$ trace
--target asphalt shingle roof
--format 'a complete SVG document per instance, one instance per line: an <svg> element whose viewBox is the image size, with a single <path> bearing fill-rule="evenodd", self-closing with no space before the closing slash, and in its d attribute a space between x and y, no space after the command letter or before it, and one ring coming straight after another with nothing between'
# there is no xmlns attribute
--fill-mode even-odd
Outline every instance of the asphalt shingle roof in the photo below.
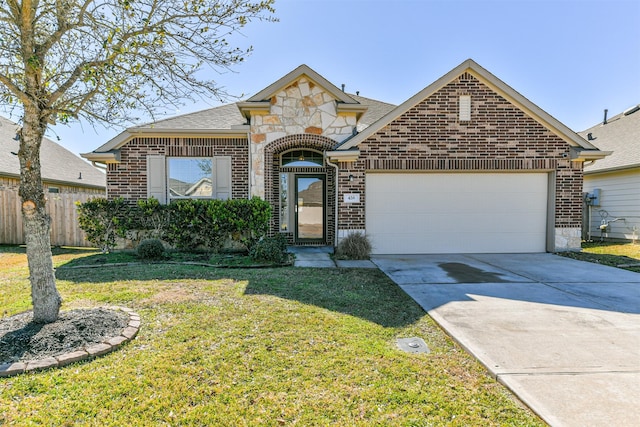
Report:
<svg viewBox="0 0 640 427"><path fill-rule="evenodd" d="M242 125L246 124L246 120L241 113L235 102L217 107L177 116L164 119L158 121L137 126L130 128L133 130L140 128L169 129L190 129L213 130L231 129L234 126ZM362 116L359 122L359 131L377 120L395 107L395 105L355 95L348 94L360 103L369 107L367 112Z"/></svg>
<svg viewBox="0 0 640 427"><path fill-rule="evenodd" d="M368 109L358 122L358 131L360 131L366 127L367 127L381 118L396 107L396 105L356 95L349 95L361 104L368 106Z"/></svg>
<svg viewBox="0 0 640 427"><path fill-rule="evenodd" d="M591 134L592 138L590 142L603 151L613 151L613 153L605 158L585 167L585 174L625 168L640 167L640 109L625 115L624 112L609 118L606 125L600 123L578 134L588 140L588 135ZM634 109L630 109L626 111L631 111Z"/></svg>
<svg viewBox="0 0 640 427"><path fill-rule="evenodd" d="M60 145L44 137L42 142L40 154L41 160L41 171L43 180L72 186L89 187L106 187L106 175ZM0 175L19 178L20 173L18 155L19 143L15 138L19 125L5 118L0 116Z"/></svg>
<svg viewBox="0 0 640 427"><path fill-rule="evenodd" d="M130 128L133 130L140 128L171 129L209 129L213 130L220 129L229 129L233 126L245 124L246 120L240 112L235 103L232 103L191 113L184 114L137 126Z"/></svg>

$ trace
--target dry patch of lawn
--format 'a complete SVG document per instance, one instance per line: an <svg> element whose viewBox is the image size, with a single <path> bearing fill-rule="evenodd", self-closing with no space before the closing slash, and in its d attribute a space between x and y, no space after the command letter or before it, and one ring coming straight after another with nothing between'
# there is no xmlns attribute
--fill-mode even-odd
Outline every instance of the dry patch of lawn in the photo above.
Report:
<svg viewBox="0 0 640 427"><path fill-rule="evenodd" d="M0 425L36 425L145 426L151 425L282 426L419 426L442 425L462 426L545 425L490 376L472 357L455 345L409 297L377 270L280 268L276 269L217 269L204 267L156 264L98 269L58 269L58 284L66 309L80 304L129 306L142 316L142 325L136 339L118 351L98 359L53 370L0 379ZM0 246L0 262L8 261L17 268L0 271L0 305L11 315L29 308L29 290L24 254ZM427 354L407 354L396 349L396 338L421 336L433 352ZM56 265L68 262L56 257Z"/></svg>

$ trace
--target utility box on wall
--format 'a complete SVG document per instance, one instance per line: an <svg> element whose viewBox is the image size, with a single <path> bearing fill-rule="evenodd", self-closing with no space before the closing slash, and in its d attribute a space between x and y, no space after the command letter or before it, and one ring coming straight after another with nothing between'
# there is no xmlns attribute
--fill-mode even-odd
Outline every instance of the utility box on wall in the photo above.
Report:
<svg viewBox="0 0 640 427"><path fill-rule="evenodd" d="M587 204L591 206L596 206L596 207L600 206L600 201L601 189L597 188L599 189L593 189L591 193L587 193L585 199Z"/></svg>

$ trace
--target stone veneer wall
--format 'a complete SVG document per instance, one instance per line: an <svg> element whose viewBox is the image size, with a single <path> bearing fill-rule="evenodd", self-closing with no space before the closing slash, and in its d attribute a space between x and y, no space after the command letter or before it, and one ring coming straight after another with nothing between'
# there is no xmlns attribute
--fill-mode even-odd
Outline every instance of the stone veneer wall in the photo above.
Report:
<svg viewBox="0 0 640 427"><path fill-rule="evenodd" d="M132 202L147 198L147 155L163 155L169 157L199 157L232 156L232 199L242 199L248 197L248 142L246 138L218 138L168 137L164 138L156 137L146 137L144 138L135 138L123 146L120 151L120 163L113 163L108 165L107 183L107 194L110 199L121 197Z"/></svg>
<svg viewBox="0 0 640 427"><path fill-rule="evenodd" d="M350 230L365 230L365 172L378 170L401 171L546 171L555 173L555 243L556 250L579 249L582 208L582 163L570 161L570 145L468 73L464 73L453 81L409 110L400 117L360 144L360 158L355 162L340 163L338 182L339 196L339 234L344 235ZM459 95L471 95L472 105L471 121L458 121ZM360 203L346 204L342 201L344 193L360 193ZM348 181L349 175L353 175L354 181Z"/></svg>
<svg viewBox="0 0 640 427"><path fill-rule="evenodd" d="M269 163L265 163L265 146L285 136L306 134L319 135L329 138L335 143L340 142L352 135L356 126L356 113L337 113L337 101L335 97L307 78L303 76L271 98L271 104L269 113L254 111L251 118L251 152L252 170L251 195L265 198L265 182L270 182L265 179L264 172Z"/></svg>

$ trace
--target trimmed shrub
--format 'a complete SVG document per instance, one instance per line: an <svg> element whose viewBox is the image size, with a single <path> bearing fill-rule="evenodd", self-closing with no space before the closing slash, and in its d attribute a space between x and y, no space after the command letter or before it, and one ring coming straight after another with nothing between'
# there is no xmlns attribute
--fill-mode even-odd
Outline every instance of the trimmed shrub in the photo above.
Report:
<svg viewBox="0 0 640 427"><path fill-rule="evenodd" d="M160 240L156 239L146 239L141 241L136 250L137 255L140 259L151 260L155 260L164 258L165 253L165 249L163 244Z"/></svg>
<svg viewBox="0 0 640 427"><path fill-rule="evenodd" d="M102 199L79 205L82 218L80 224L81 228L87 232L90 241L94 242L106 251L111 250L115 245L115 236L137 240L147 237L160 239L175 247L186 250L204 249L219 252L230 238L244 245L247 251L251 250L255 243L266 235L271 215L271 207L269 203L258 198L225 200L197 199L178 200L167 205L162 205L154 198L146 200L141 199L134 205L128 205L121 199L109 201Z"/></svg>
<svg viewBox="0 0 640 427"><path fill-rule="evenodd" d="M256 197L248 200L242 199L229 200L225 204L225 210L223 214L225 219L229 224L233 239L240 242L250 251L255 244L261 239L266 236L271 216L271 207L269 203Z"/></svg>
<svg viewBox="0 0 640 427"><path fill-rule="evenodd" d="M341 240L336 250L336 257L343 259L347 259L358 260L369 259L371 251L371 244L367 236L360 232L354 232Z"/></svg>
<svg viewBox="0 0 640 427"><path fill-rule="evenodd" d="M154 198L148 199L141 199L137 201L137 215L133 220L131 226L139 230L143 230L149 232L146 234L154 238L161 238L165 234L170 222L169 217L169 206L160 204L158 200Z"/></svg>
<svg viewBox="0 0 640 427"><path fill-rule="evenodd" d="M281 234L279 233L272 237L265 237L254 244L249 254L254 260L259 261L274 262L272 263L282 264L289 260L289 255L286 249L287 243L286 238Z"/></svg>
<svg viewBox="0 0 640 427"><path fill-rule="evenodd" d="M179 200L169 205L171 220L166 233L166 240L180 249L193 250L205 248L210 249L216 252L221 249L226 239L226 235L222 225L218 218L221 207L222 201L216 200Z"/></svg>
<svg viewBox="0 0 640 427"><path fill-rule="evenodd" d="M104 198L95 198L84 203L77 203L79 224L81 228L86 234L88 240L102 250L102 252L109 252L115 248L116 237L125 237L127 231L130 227L128 222L131 217L130 208L122 198L117 198L112 200L108 200Z"/></svg>

